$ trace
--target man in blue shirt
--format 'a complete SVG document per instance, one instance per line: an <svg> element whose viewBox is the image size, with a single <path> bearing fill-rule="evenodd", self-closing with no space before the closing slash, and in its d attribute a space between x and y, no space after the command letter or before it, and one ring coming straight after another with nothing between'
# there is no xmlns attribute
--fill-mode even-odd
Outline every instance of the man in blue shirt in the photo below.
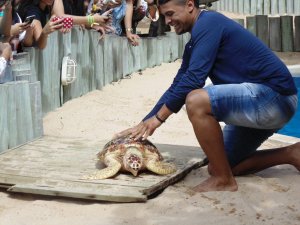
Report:
<svg viewBox="0 0 300 225"><path fill-rule="evenodd" d="M277 149L271 149L263 151L255 151L263 142L286 123L293 115L297 106L297 91L291 75L286 67L280 59L258 39L237 23L216 12L199 9L197 1L192 0L160 0L160 11L165 17L166 23L174 27L176 34L191 33L191 38L185 47L182 64L171 86L164 94L153 109L143 120L140 124L117 134L119 136L130 134L136 139L149 137L172 113L177 113L185 103L189 119L193 126L198 141L209 161L208 168L211 177L194 187L194 191L236 191L238 187L233 175L238 175L256 172L269 167L281 164L292 164L300 171L300 143ZM214 85L203 87L208 76ZM222 131L218 121L222 121L227 124Z"/></svg>

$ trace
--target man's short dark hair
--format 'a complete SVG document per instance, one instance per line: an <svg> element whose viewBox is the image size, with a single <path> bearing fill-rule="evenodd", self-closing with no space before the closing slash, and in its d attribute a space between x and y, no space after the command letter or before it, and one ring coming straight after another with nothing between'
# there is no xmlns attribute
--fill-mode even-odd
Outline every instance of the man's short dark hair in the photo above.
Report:
<svg viewBox="0 0 300 225"><path fill-rule="evenodd" d="M160 6L161 5L165 4L170 1L174 1L178 4L181 5L185 5L185 4L187 0L158 0ZM199 0L194 0L195 5L198 9L199 4Z"/></svg>

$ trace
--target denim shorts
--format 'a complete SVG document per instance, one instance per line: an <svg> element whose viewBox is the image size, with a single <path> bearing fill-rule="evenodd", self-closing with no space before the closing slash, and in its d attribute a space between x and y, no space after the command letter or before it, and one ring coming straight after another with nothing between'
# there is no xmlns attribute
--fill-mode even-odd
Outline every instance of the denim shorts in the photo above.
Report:
<svg viewBox="0 0 300 225"><path fill-rule="evenodd" d="M223 130L225 149L229 162L232 167L248 157L255 152L260 145L267 139L286 124L292 117L296 111L298 100L297 95L290 95L288 96L282 95L265 85L250 83L242 83L240 84L234 84L214 85L208 86L204 88L208 93L210 99L213 116L219 121L223 121L226 125Z"/></svg>

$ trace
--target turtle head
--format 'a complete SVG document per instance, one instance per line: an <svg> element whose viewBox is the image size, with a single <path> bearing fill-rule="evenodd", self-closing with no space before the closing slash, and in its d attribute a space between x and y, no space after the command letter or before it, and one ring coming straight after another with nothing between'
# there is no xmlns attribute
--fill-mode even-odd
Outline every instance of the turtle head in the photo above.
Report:
<svg viewBox="0 0 300 225"><path fill-rule="evenodd" d="M124 160L124 167L127 171L131 172L134 176L137 176L139 171L141 170L143 162L142 159L141 154L138 150L138 149L134 147L129 147L131 148L128 148L123 160Z"/></svg>

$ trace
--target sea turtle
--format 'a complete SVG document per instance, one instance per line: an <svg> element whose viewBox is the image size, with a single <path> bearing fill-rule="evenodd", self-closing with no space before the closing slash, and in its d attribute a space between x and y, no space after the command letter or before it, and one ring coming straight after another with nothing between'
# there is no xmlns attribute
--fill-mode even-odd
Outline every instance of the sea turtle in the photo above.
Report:
<svg viewBox="0 0 300 225"><path fill-rule="evenodd" d="M148 170L160 175L164 175L172 173L176 171L175 165L163 161L163 157L162 156L154 144L153 144L148 140L138 140L136 141L132 138L128 136L116 138L108 142L104 147L102 151L97 154L99 160L104 163L107 167L85 177L85 179L104 179L112 177L120 171L127 171L131 173L135 176L137 176L139 171Z"/></svg>

